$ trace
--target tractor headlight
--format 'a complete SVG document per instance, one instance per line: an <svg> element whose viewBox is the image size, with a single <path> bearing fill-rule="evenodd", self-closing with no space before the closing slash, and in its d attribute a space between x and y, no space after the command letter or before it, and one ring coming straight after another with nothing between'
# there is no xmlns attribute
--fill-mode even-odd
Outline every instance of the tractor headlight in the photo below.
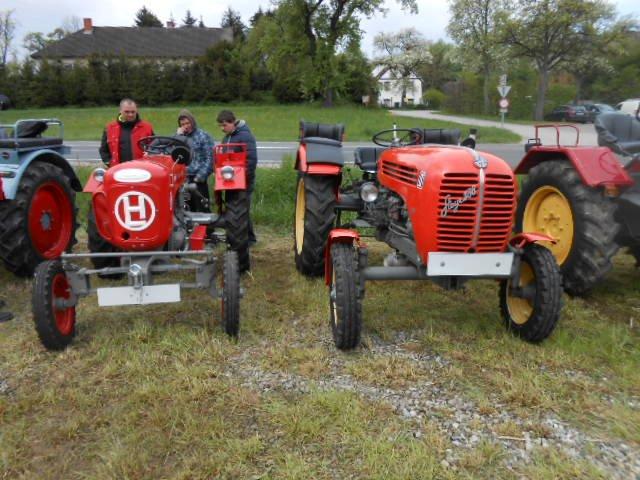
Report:
<svg viewBox="0 0 640 480"><path fill-rule="evenodd" d="M234 175L235 175L234 168L230 166L223 166L221 170L221 174L223 179L225 180L229 180L233 179Z"/></svg>
<svg viewBox="0 0 640 480"><path fill-rule="evenodd" d="M100 183L103 183L106 170L102 168L97 168L94 172L93 174L96 181Z"/></svg>
<svg viewBox="0 0 640 480"><path fill-rule="evenodd" d="M379 189L375 184L371 182L367 182L362 185L360 192L361 199L365 202L374 202L377 198L379 193Z"/></svg>

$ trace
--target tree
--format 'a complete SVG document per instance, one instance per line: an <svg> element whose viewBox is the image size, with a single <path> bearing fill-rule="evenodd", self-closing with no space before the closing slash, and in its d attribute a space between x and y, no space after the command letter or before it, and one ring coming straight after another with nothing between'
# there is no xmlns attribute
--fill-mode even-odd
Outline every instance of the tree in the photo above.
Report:
<svg viewBox="0 0 640 480"><path fill-rule="evenodd" d="M300 80L305 96L310 97L320 96L325 106L332 106L334 92L341 82L341 72L338 71L336 58L339 51L351 42L360 40L359 20L361 16L370 17L379 12L384 12L384 0L274 0L277 7L273 22L274 28L270 29L270 36L275 35L275 38L266 38L264 43L272 47L272 51L264 50L278 64L286 56L294 56L293 62L308 66L303 71ZM397 0L403 8L407 8L413 13L417 13L417 0ZM291 64L291 60L283 63Z"/></svg>
<svg viewBox="0 0 640 480"><path fill-rule="evenodd" d="M221 23L221 27L226 28L231 28L233 33L234 40L238 40L243 41L245 40L247 28L242 21L240 14L232 9L231 7L228 7L226 11L224 12Z"/></svg>
<svg viewBox="0 0 640 480"><path fill-rule="evenodd" d="M404 105L407 89L412 87L411 77L416 75L417 69L428 62L431 58L427 42L415 28L408 28L395 33L388 34L380 33L374 39L374 48L383 54L374 59L374 64L380 68L378 79L388 72L395 78L395 87L401 89L401 106Z"/></svg>
<svg viewBox="0 0 640 480"><path fill-rule="evenodd" d="M587 45L594 41L596 36L611 30L615 26L615 8L604 0L513 0L505 19L502 42L512 48L513 57L527 57L534 61L538 75L538 85L534 116L534 120L542 120L544 112L546 94L551 72L560 68L572 58L584 51Z"/></svg>
<svg viewBox="0 0 640 480"><path fill-rule="evenodd" d="M428 62L417 67L417 72L423 83L425 89L433 88L441 90L446 82L453 80L459 77L461 67L455 46L442 40L439 40L429 45L429 50L430 58Z"/></svg>
<svg viewBox="0 0 640 480"><path fill-rule="evenodd" d="M144 6L136 13L135 20L135 26L140 27L163 27L163 25L159 18Z"/></svg>
<svg viewBox="0 0 640 480"><path fill-rule="evenodd" d="M14 12L13 10L7 10L0 13L0 68L4 68L7 63L7 59L13 39L15 30L15 22L12 17Z"/></svg>
<svg viewBox="0 0 640 480"><path fill-rule="evenodd" d="M23 43L23 47L28 51L30 55L45 48L50 42L41 32L31 32L24 36Z"/></svg>
<svg viewBox="0 0 640 480"><path fill-rule="evenodd" d="M490 92L491 75L504 56L504 50L499 42L499 26L500 18L504 16L506 5L505 0L453 0L450 5L451 16L447 29L452 39L459 44L462 56L465 60L465 64L481 75L483 80L483 113L490 113Z"/></svg>
<svg viewBox="0 0 640 480"><path fill-rule="evenodd" d="M191 10L187 10L185 16L186 17L182 20L184 28L185 27L194 27L197 21L197 19L193 17L190 11Z"/></svg>
<svg viewBox="0 0 640 480"><path fill-rule="evenodd" d="M205 28L205 24L204 24L202 16L200 16L200 19L198 25L199 28Z"/></svg>

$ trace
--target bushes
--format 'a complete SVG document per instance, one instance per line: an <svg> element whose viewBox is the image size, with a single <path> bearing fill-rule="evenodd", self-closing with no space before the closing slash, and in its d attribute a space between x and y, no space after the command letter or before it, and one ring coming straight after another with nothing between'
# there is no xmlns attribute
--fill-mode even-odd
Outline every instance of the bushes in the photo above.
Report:
<svg viewBox="0 0 640 480"><path fill-rule="evenodd" d="M424 96L424 100L426 104L429 109L440 109L444 102L446 97L444 93L439 90L434 88L430 88L425 92Z"/></svg>

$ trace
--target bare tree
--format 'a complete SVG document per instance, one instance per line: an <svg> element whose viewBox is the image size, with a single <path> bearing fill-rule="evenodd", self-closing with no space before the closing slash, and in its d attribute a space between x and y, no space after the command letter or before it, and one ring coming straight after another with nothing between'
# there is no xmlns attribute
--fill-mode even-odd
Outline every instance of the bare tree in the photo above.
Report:
<svg viewBox="0 0 640 480"><path fill-rule="evenodd" d="M0 68L5 68L7 61L7 59L14 36L15 28L15 22L12 17L15 10L7 10L0 13Z"/></svg>

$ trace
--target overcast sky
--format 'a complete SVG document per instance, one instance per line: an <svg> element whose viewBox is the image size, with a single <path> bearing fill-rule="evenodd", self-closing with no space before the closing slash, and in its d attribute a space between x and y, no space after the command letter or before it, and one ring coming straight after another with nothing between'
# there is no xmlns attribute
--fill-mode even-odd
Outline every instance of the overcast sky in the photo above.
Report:
<svg viewBox="0 0 640 480"><path fill-rule="evenodd" d="M195 18L202 18L207 27L218 27L224 11L230 6L241 14L243 20L247 25L249 19L261 5L264 10L271 6L271 0L155 0L151 1L121 0L90 2L83 0L0 0L0 11L14 10L14 19L17 23L13 45L21 56L25 53L21 48L23 37L30 32L48 33L60 26L71 17L92 18L94 26L133 26L136 13L144 4L165 23L172 15L179 25L188 9ZM418 0L419 12L416 16L404 13L394 0L386 0L387 16L378 13L375 17L361 21L361 28L365 31L362 46L367 55L373 56L373 37L380 32L395 32L403 28L414 27L430 40L447 39L446 28L448 21L448 0ZM640 16L640 0L613 0L619 14Z"/></svg>

